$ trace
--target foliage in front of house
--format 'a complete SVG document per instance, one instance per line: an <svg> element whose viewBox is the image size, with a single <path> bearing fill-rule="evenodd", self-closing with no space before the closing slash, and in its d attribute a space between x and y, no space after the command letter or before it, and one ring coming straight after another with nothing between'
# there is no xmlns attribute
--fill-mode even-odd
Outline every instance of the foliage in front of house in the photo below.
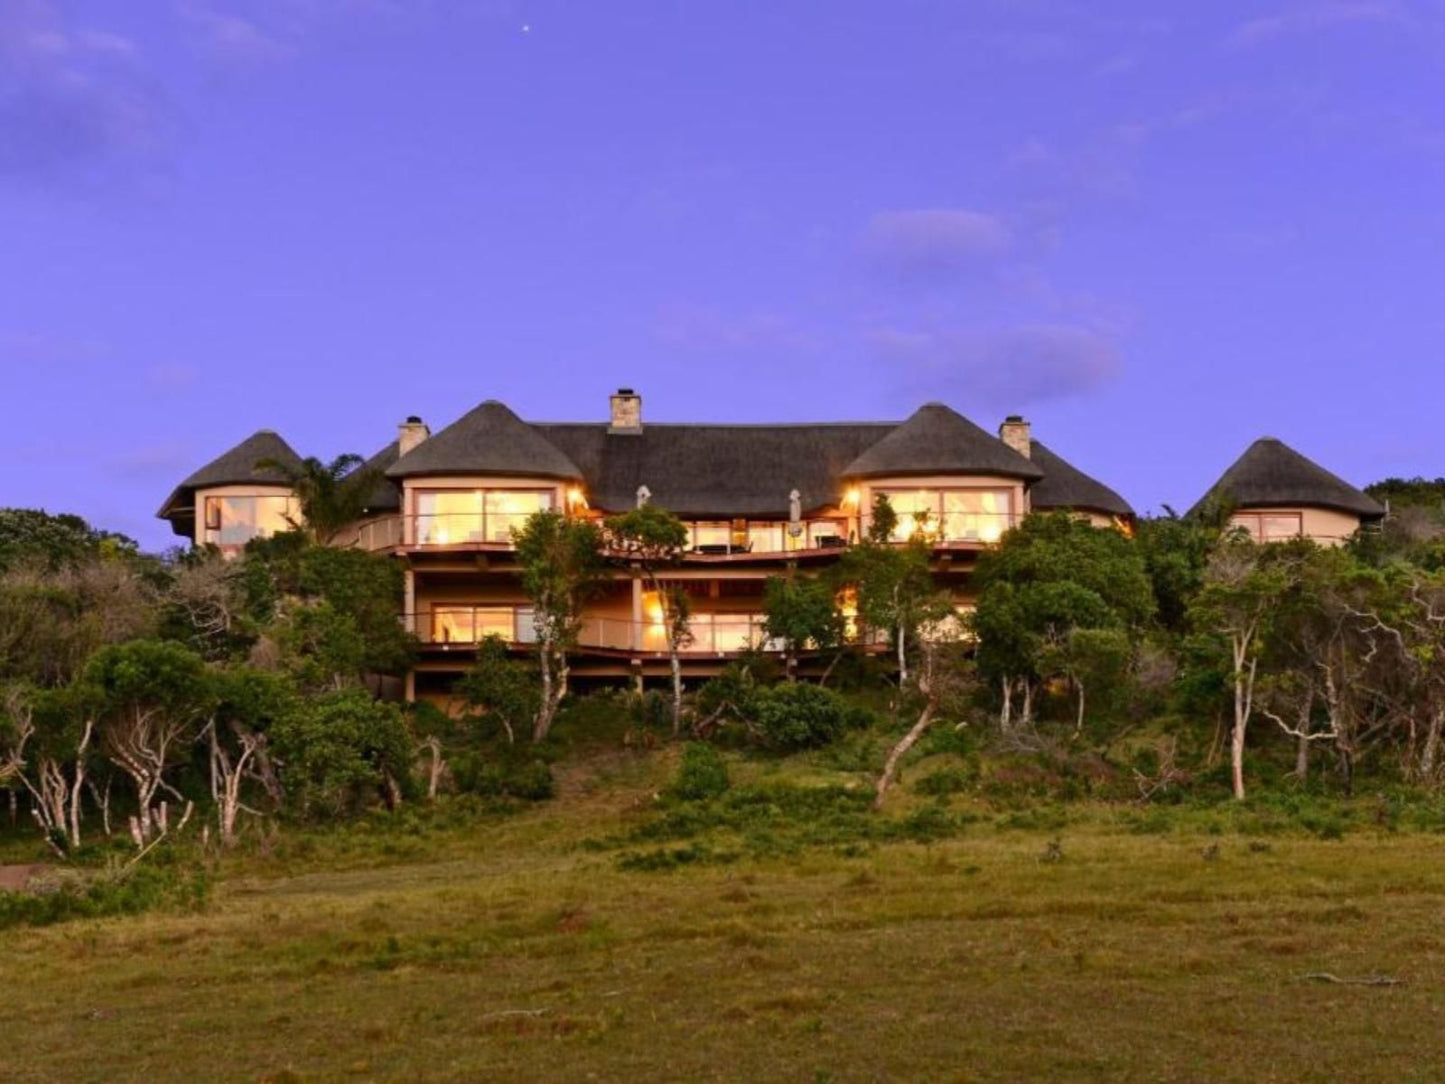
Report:
<svg viewBox="0 0 1445 1084"><path fill-rule="evenodd" d="M469 795L481 802L540 802L559 793L553 763L581 721L555 736L558 720L624 719L619 748L645 752L686 737L678 776L665 798L685 805L752 809L729 769L729 758L812 757L869 779L870 787L839 802L878 806L898 781L940 802L957 793L1029 793L1159 801L1313 790L1351 794L1368 785L1434 793L1445 780L1445 535L1431 483L1389 483L1394 498L1421 511L1336 549L1300 541L1261 546L1206 520L1146 518L1131 536L1059 514L1028 517L980 559L972 581L977 607L963 615L933 586L922 541L891 543L887 502L874 509L875 531L822 577L795 570L766 584L766 633L782 654L742 656L711 680L686 688L675 665L671 693L574 695L566 678L579 616L610 561L631 565L659 592L673 661L690 636L688 602L665 579L684 542L677 516L649 504L598 527L540 513L517 534L525 581L545 630L530 658L489 640L456 688L456 712L380 700L381 682L407 671L415 645L398 620L402 582L395 562L355 550L328 548L299 530L252 543L235 561L202 550L156 558L73 517L0 511L0 786L36 845L75 869L120 862L108 881L72 882L35 919L133 909L144 900L202 900L203 890L122 886L179 841L203 836L224 849L298 823L332 824ZM887 669L856 645L859 629L887 639ZM796 660L806 652L821 661L822 681L797 681Z"/></svg>

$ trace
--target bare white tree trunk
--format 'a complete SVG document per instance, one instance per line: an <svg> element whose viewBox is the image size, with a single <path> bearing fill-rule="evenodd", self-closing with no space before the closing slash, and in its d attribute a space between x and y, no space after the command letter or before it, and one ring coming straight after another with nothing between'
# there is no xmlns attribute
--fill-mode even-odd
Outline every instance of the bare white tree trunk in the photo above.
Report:
<svg viewBox="0 0 1445 1084"><path fill-rule="evenodd" d="M241 798L243 782L247 776L250 763L257 754L263 742L262 736L238 729L235 731L240 747L235 759L220 741L216 723L213 719L207 728L210 744L212 793L217 805L219 834L223 846L230 847L236 842L236 824L240 813L244 808Z"/></svg>
<svg viewBox="0 0 1445 1084"><path fill-rule="evenodd" d="M669 658L673 691L672 706L672 719L673 737L680 735L681 726L683 693L683 685L678 644L674 641L670 641Z"/></svg>
<svg viewBox="0 0 1445 1084"><path fill-rule="evenodd" d="M881 808L885 794L895 777L899 761L916 743L931 725L936 707L931 697L924 707L917 721L904 737L893 747L886 760L884 769L877 782L873 804L873 809Z"/></svg>
<svg viewBox="0 0 1445 1084"><path fill-rule="evenodd" d="M427 792L429 801L435 801L438 795L441 781L444 775L446 768L442 744L439 738L433 735L427 738L424 744L429 751L430 757Z"/></svg>
<svg viewBox="0 0 1445 1084"><path fill-rule="evenodd" d="M1000 730L1006 734L1010 729L1012 722L1012 703L1013 679L1006 674L1001 677L1001 685L1002 701L1000 713Z"/></svg>
<svg viewBox="0 0 1445 1084"><path fill-rule="evenodd" d="M1420 758L1420 776L1423 781L1430 782L1434 775L1441 741L1442 729L1445 725L1445 706L1436 705L1432 711L1425 741Z"/></svg>
<svg viewBox="0 0 1445 1084"><path fill-rule="evenodd" d="M1234 683L1234 717L1231 738L1231 768L1233 796L1237 800L1243 800L1246 795L1243 771L1243 761L1247 725L1251 714L1254 684L1259 660L1247 658L1253 635L1239 632L1233 639Z"/></svg>

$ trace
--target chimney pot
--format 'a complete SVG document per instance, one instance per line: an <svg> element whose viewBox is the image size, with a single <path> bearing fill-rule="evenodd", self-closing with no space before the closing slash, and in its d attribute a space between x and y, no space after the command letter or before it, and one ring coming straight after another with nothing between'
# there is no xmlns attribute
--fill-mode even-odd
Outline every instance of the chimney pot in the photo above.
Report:
<svg viewBox="0 0 1445 1084"><path fill-rule="evenodd" d="M618 434L640 434L642 430L641 405L641 397L630 388L619 388L617 392L610 397L610 414L609 433Z"/></svg>
<svg viewBox="0 0 1445 1084"><path fill-rule="evenodd" d="M1020 455L1027 459L1031 459L1031 426L1021 415L1008 415L999 428L999 439Z"/></svg>
<svg viewBox="0 0 1445 1084"><path fill-rule="evenodd" d="M430 436L430 431L420 417L416 415L411 415L398 427L398 436L399 456L404 456L421 444Z"/></svg>

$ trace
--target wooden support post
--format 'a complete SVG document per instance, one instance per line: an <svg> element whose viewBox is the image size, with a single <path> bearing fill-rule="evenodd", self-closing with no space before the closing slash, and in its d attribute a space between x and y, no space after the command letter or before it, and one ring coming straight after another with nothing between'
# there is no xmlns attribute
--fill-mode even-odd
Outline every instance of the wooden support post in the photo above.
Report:
<svg viewBox="0 0 1445 1084"><path fill-rule="evenodd" d="M640 651L642 647L643 627L643 589L639 571L634 568L632 576L632 619L631 646L633 651Z"/></svg>

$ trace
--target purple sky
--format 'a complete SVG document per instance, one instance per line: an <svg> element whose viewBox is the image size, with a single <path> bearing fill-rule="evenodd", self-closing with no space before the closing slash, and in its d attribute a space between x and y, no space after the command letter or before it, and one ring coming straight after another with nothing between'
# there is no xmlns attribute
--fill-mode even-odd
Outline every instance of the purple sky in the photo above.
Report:
<svg viewBox="0 0 1445 1084"><path fill-rule="evenodd" d="M1020 2L644 0L145 0L0 0L0 503L75 512L159 546L171 538L152 513L179 478L259 427L277 428L304 454L373 453L409 412L440 426L487 397L536 420L602 419L611 388L637 386L649 420L800 420L900 418L924 400L941 398L989 429L1008 411L1028 414L1039 437L1145 509L1189 504L1256 435L1277 435L1358 484L1389 474L1445 474L1445 274L1445 5L1438 0L1302 0L1296 3Z"/></svg>

